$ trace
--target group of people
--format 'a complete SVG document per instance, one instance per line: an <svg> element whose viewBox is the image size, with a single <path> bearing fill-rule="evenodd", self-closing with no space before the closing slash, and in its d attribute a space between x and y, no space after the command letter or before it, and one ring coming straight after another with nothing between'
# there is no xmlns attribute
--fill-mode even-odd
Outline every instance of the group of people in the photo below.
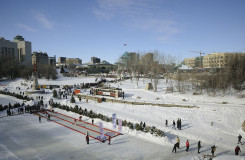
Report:
<svg viewBox="0 0 245 160"><path fill-rule="evenodd" d="M180 140L179 137L177 137L177 141L174 145L172 152L173 152L177 153L176 152L177 147L179 149L180 144ZM235 148L235 155L238 155L241 150L239 146L237 145ZM216 146L214 144L212 147L211 145L211 151L213 157L216 150ZM197 144L197 150L198 148L197 152L200 153L201 145L201 141L199 140ZM186 142L186 152L188 152L190 144L188 139ZM236 144L242 144L241 140L242 138L242 137L239 133L238 139L238 143Z"/></svg>
<svg viewBox="0 0 245 160"><path fill-rule="evenodd" d="M177 127L180 131L181 129L181 125L182 127L181 121L180 117L179 119L178 117L177 123ZM173 122L172 126L175 130L175 126L176 124L174 119ZM168 126L168 120L166 118L165 125L166 126Z"/></svg>

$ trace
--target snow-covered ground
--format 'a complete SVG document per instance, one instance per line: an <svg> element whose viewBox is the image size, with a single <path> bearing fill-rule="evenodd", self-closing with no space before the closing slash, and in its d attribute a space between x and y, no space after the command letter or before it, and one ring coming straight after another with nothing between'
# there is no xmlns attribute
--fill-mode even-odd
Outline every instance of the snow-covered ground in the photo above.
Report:
<svg viewBox="0 0 245 160"><path fill-rule="evenodd" d="M27 134L25 130L21 133L17 132L18 128L25 124L28 124L28 128L34 130L39 137L54 140L54 144L64 143L69 142L69 146L75 148L73 152L69 148L67 152L71 155L75 152L74 157L75 160L81 154L86 152L86 157L91 157L91 159L179 159L183 160L196 159L201 159L202 154L210 154L210 148L212 144L217 146L216 159L233 159L244 160L245 155L244 151L245 149L244 145L240 145L242 153L238 156L234 156L234 151L237 141L237 137L240 133L243 137L243 143L245 138L245 134L240 127L245 119L245 98L237 98L244 93L238 93L234 91L228 95L224 96L208 96L207 94L199 95L193 95L191 91L182 94L177 92L166 94L167 83L161 79L158 88L158 92L148 91L144 90L146 83L151 80L145 80L145 84L141 79L137 87L135 81L126 80L128 81L109 84L112 86L122 88L125 93L125 100L130 101L136 101L157 103L191 105L198 106L194 108L163 107L143 105L130 105L114 103L99 103L92 101L86 103L84 99L80 102L76 97L76 104L69 104L70 95L67 99L54 99L54 101L71 106L77 105L80 107L110 116L114 113L117 113L117 118L129 121L134 123L145 122L146 125L155 126L165 132L166 137L161 138L153 136L149 133L138 132L123 128L124 135L113 139L113 145L109 146L95 142L88 146L85 145L84 136L52 123L47 123L38 124L36 116L20 116L0 118L1 125L0 142L1 154L10 159L24 159L17 151L18 147L13 147L9 142L13 141L12 144L15 144L17 139ZM54 81L50 81L43 79L39 80L39 84L71 85L89 82L94 82L96 78L78 78L64 77L60 76L58 80ZM26 90L33 83L20 79L9 82L4 82L5 86L1 86L0 89L6 88L9 91L18 93ZM50 159L55 157L55 154L51 154L48 149L44 149L41 154L33 145L33 156L39 156L40 159ZM178 130L165 126L166 118L170 124L179 118L182 120L182 130ZM21 102L23 101L8 96L0 95L0 103L4 105L10 103ZM180 148L175 155L171 152L177 136L180 138ZM9 123L16 123L15 129L17 133L11 131L13 139L4 131L8 130ZM47 89L47 94L43 94L45 104L52 97L52 93ZM202 145L201 154L197 154L197 143L200 139ZM187 139L190 141L190 152L185 152L185 143ZM74 117L79 117L75 114L57 109L59 111ZM104 122L104 127L112 129L112 124ZM21 138L19 143L25 147ZM91 155L89 150L97 151ZM43 157L46 153L51 157ZM32 95L35 100L38 95ZM61 147L61 152L67 148ZM24 143L31 143L25 139ZM62 156L58 156L57 158L62 159ZM15 89L20 86L20 90ZM5 134L5 139L1 138ZM100 121L97 118L96 123ZM89 92L88 89L85 94Z"/></svg>

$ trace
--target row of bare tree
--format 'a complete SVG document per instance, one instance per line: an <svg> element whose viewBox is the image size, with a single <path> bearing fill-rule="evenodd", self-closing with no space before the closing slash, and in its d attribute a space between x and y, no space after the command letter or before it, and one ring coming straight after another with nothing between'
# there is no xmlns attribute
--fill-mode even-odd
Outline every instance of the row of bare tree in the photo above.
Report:
<svg viewBox="0 0 245 160"><path fill-rule="evenodd" d="M24 66L19 64L14 58L10 57L6 57L3 59L2 57L0 60L0 79L3 78L14 79L18 77L21 77L25 79L30 79L32 75L33 71L33 67L31 66ZM47 79L56 79L57 77L56 69L53 66L49 65L38 65L37 69L38 75L39 77L43 77Z"/></svg>
<svg viewBox="0 0 245 160"><path fill-rule="evenodd" d="M163 53L161 53L156 50L157 51L149 52L142 52L138 53L130 52L132 53L127 53L120 57L118 61L118 68L117 73L120 79L123 79L126 75L130 76L131 81L134 77L136 80L137 87L138 85L139 78L143 78L143 82L145 78L150 78L153 84L154 90L155 91L157 91L157 87L159 82L159 79L165 77L163 76L169 73L167 71L171 68L175 66L177 58L171 55L167 55Z"/></svg>

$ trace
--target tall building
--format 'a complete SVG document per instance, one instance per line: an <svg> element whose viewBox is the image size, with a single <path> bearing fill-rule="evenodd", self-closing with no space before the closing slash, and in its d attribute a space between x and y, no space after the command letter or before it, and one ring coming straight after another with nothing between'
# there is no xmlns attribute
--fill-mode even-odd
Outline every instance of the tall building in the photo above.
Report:
<svg viewBox="0 0 245 160"><path fill-rule="evenodd" d="M100 58L95 57L91 57L91 60L92 64L99 64L100 62Z"/></svg>
<svg viewBox="0 0 245 160"><path fill-rule="evenodd" d="M184 61L185 65L191 67L195 67L196 63L196 57L191 57L193 58L188 58L184 59Z"/></svg>
<svg viewBox="0 0 245 160"><path fill-rule="evenodd" d="M5 60L9 58L10 57L11 57L17 60L18 58L18 51L17 44L14 42L8 41L10 40L5 40L4 38L0 37L0 60Z"/></svg>
<svg viewBox="0 0 245 160"><path fill-rule="evenodd" d="M25 41L23 37L19 35L18 35L14 38L13 42L17 43L18 53L18 58L19 62L23 65L31 65L32 63L32 51L31 42L27 41Z"/></svg>

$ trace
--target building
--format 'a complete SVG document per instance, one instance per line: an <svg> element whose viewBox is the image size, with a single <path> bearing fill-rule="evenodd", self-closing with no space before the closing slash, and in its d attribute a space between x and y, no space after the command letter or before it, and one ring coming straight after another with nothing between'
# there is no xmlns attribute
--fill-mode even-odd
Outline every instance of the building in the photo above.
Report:
<svg viewBox="0 0 245 160"><path fill-rule="evenodd" d="M13 42L17 43L18 53L18 59L21 64L27 66L32 64L32 49L31 42L27 41L25 41L23 37L19 35L18 35L14 38Z"/></svg>
<svg viewBox="0 0 245 160"><path fill-rule="evenodd" d="M33 52L32 57L32 62L33 66L36 62L37 65L42 65L49 64L49 58L47 53L46 52L42 53L44 52Z"/></svg>
<svg viewBox="0 0 245 160"><path fill-rule="evenodd" d="M82 64L82 60L78 58L66 58L66 63L65 61L66 65L74 64L72 65L81 65Z"/></svg>
<svg viewBox="0 0 245 160"><path fill-rule="evenodd" d="M184 59L184 62L186 66L197 68L198 67L199 68L203 68L203 56L199 56L201 57L196 57L188 58Z"/></svg>
<svg viewBox="0 0 245 160"><path fill-rule="evenodd" d="M204 56L203 60L203 64L204 68L223 68L229 66L229 65L234 59L235 58L241 59L239 58L244 57L245 57L245 53L235 53L226 52L222 53L215 53L209 54Z"/></svg>
<svg viewBox="0 0 245 160"><path fill-rule="evenodd" d="M92 64L99 64L101 60L100 59L100 58L95 57L91 57L91 60Z"/></svg>
<svg viewBox="0 0 245 160"><path fill-rule="evenodd" d="M17 43L9 41L10 40L5 40L4 38L0 37L0 59L1 61L9 58L10 57L14 58L14 59L18 60L18 52Z"/></svg>
<svg viewBox="0 0 245 160"><path fill-rule="evenodd" d="M56 56L52 57L48 57L48 64L54 66L56 66Z"/></svg>
<svg viewBox="0 0 245 160"><path fill-rule="evenodd" d="M58 60L58 64L61 65L65 65L66 61L66 57L59 57Z"/></svg>

